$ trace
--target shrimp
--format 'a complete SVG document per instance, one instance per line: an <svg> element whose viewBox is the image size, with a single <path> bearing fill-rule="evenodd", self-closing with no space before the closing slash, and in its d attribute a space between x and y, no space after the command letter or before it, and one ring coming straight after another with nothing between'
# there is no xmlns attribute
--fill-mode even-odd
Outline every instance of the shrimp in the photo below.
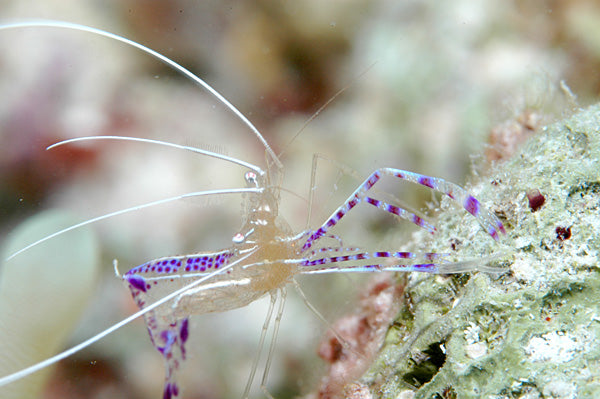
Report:
<svg viewBox="0 0 600 399"><path fill-rule="evenodd" d="M138 317L144 318L152 343L163 358L165 365L164 399L180 398L183 390L178 378L178 373L187 355L187 343L191 333L189 317L193 315L221 312L243 307L265 296L270 296L269 307L259 340L258 351L243 394L247 399L251 388L269 327L274 318L271 341L260 386L267 397L271 397L266 384L288 288L291 284L304 296L295 279L298 275L309 274L393 272L458 273L477 271L498 271L480 259L451 262L445 259L446 254L387 250L367 251L360 248L344 246L342 238L334 234L335 226L349 213L367 204L435 234L435 226L410 210L379 198L373 187L383 178L405 181L425 187L448 197L473 216L491 238L497 241L507 232L500 220L462 187L443 179L394 168L380 168L371 173L335 211L317 227L294 232L279 213L284 169L279 158L255 126L217 91L191 72L168 58L134 41L94 28L60 21L33 21L1 25L0 29L35 27L49 27L78 30L106 37L136 48L162 61L206 90L243 122L263 147L266 155L266 168L237 158L202 149L159 140L119 136L89 136L60 141L47 149L74 144L84 141L117 140L143 143L188 151L240 166L245 170L243 176L247 187L194 192L147 203L96 217L58 231L28 245L10 255L9 260L45 241L72 230L109 218L186 198L219 195L244 195L244 219L239 230L233 234L230 247L219 250L164 257L148 261L121 274L115 261L115 272L129 289L139 311L82 343L53 357L18 372L0 378L0 385L8 384L58 361L97 341ZM320 318L320 314L305 300L310 309Z"/></svg>

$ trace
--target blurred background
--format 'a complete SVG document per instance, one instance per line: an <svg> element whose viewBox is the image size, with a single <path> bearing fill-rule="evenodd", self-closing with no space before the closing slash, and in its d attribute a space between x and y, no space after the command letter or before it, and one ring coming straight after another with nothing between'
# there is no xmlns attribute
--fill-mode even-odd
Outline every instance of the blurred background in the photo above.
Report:
<svg viewBox="0 0 600 399"><path fill-rule="evenodd" d="M324 220L372 170L382 165L411 170L465 184L470 173L485 174L486 165L509 155L511 146L543 125L595 100L600 88L600 7L593 1L455 1L447 4L434 1L184 1L4 1L0 5L2 21L37 18L59 19L104 29L144 44L188 68L220 92L257 126L286 166L283 186L299 196L283 193L280 213L296 232L306 228L313 153L323 154L316 173L316 202L308 224L314 227ZM265 167L264 147L239 120L210 95L160 62L131 47L87 33L55 28L25 28L0 31L0 227L4 238L21 222L50 209L68 210L82 220L154 200L193 191L244 186L242 168L196 155L146 144L102 141L66 146L45 152L45 147L63 139L92 135L120 135L159 139L217 151ZM117 258L122 272L156 257L227 248L245 216L240 196L180 201L107 220L92 226L100 246L99 272L82 321L64 345L76 344L136 311L128 291L113 274L112 260ZM60 364L41 397L46 398L158 398L163 387L163 360L150 343L142 321L137 321ZM219 398L240 396L249 373L266 307L266 300L239 311L193 318L189 360L183 376L186 398ZM325 367L317 358L317 345L324 328L292 293L285 312L268 387L278 399L314 393ZM346 245L383 248L401 248L411 232L377 210L360 209L337 230ZM315 277L301 280L310 300L332 321L349 308L364 279L336 278L334 291L330 279ZM436 208L430 193L396 181L384 187L417 209ZM304 123L342 88L342 92L301 131ZM327 159L345 164L355 173L340 173L340 167ZM54 310L49 299L49 324Z"/></svg>

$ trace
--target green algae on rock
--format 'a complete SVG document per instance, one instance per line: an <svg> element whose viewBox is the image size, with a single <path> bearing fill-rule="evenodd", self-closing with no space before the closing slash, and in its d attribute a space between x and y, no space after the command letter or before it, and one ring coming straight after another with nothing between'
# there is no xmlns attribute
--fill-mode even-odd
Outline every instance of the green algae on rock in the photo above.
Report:
<svg viewBox="0 0 600 399"><path fill-rule="evenodd" d="M557 398L598 397L600 393L600 305L600 270L598 266L600 242L600 104L581 111L569 118L544 128L507 161L493 166L469 190L502 218L510 237L500 246L480 234L457 212L444 212L439 220L437 235L417 234L414 244L435 252L452 252L464 259L481 258L500 249L513 253L502 262L508 271L500 276L478 274L450 277L413 274L407 277L405 292L410 306L401 311L402 322L410 321L408 328L391 327L379 357L362 379L376 398L526 398L548 397ZM544 197L544 205L533 213L526 195L533 190L538 190Z"/></svg>

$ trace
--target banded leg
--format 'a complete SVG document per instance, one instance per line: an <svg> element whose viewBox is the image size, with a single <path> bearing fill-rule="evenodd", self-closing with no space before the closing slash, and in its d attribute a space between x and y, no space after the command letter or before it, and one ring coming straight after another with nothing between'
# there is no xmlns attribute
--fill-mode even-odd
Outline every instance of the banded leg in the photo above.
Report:
<svg viewBox="0 0 600 399"><path fill-rule="evenodd" d="M431 231L433 227L417 215L400 208L366 196L367 192L385 175L395 177L430 188L447 196L462 206L468 212L476 218L480 224L491 237L498 241L499 234L505 234L504 226L495 216L482 206L480 202L461 187L453 183L437 178L397 169L389 168L381 168L372 173L355 191L330 217L320 228L310 234L301 251L309 250L314 242L327 233L329 229L336 225L352 208L364 201L383 210L398 216Z"/></svg>
<svg viewBox="0 0 600 399"><path fill-rule="evenodd" d="M179 398L180 389L176 379L179 368L185 359L186 355L185 348L185 343L189 335L189 326L188 317L174 322L170 323L163 322L161 326L160 322L155 329L149 329L151 339L157 350L162 354L165 364L166 371L165 378L165 384L163 392L163 399ZM145 321L148 323L148 316Z"/></svg>
<svg viewBox="0 0 600 399"><path fill-rule="evenodd" d="M430 253L400 252L380 251L375 252L363 252L344 255L323 257L311 260L307 258L301 262L302 269L301 273L305 274L310 273L314 274L319 273L330 273L336 271L327 271L330 269L337 269L356 272L365 271L372 271L382 269L393 271L399 270L406 271L438 272L438 267L439 263L434 263L448 254ZM386 265L375 264L371 265L359 264L364 261L383 259L388 258L402 260L402 264ZM355 264L351 266L331 266L332 263L354 262Z"/></svg>
<svg viewBox="0 0 600 399"><path fill-rule="evenodd" d="M502 254L488 257L456 262L442 262L442 258L449 254L431 253L425 253L380 251L378 252L364 252L338 256L325 257L311 260L306 259L299 262L301 274L321 274L355 272L377 272L381 271L402 272L421 272L447 274L468 272L476 270L494 273L503 272L502 269L486 266L487 263L502 256ZM375 261L388 258L396 260L390 264L384 264L380 263L368 264L368 261ZM352 262L352 265L344 265L345 262Z"/></svg>
<svg viewBox="0 0 600 399"><path fill-rule="evenodd" d="M147 326L151 341L154 346L162 355L165 363L165 383L163 391L163 399L174 399L180 397L181 389L177 382L177 373L186 356L185 344L189 336L189 323L187 317L178 319L173 316L171 312L160 311L160 307L150 311L144 315L144 319ZM132 295L137 304L140 309L144 308L146 304L146 295L144 290L130 283L129 285Z"/></svg>

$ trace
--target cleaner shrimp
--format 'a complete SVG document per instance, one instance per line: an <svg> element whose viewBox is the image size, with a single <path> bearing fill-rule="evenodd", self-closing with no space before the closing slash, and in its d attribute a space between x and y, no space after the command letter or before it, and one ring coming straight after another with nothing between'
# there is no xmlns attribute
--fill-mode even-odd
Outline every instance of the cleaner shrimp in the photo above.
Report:
<svg viewBox="0 0 600 399"><path fill-rule="evenodd" d="M0 385L6 385L59 361L103 338L138 317L144 318L153 345L164 359L165 371L163 399L181 398L183 390L178 378L178 373L190 349L186 346L191 333L189 319L191 315L221 312L245 306L264 296L270 296L269 306L261 332L256 356L242 396L248 398L269 328L272 333L260 386L267 397L272 397L266 387L288 285L293 285L316 317L323 318L306 299L295 279L297 275L312 274L391 272L418 272L446 274L498 270L480 259L453 262L445 260L446 254L389 250L367 251L357 247L344 247L343 238L335 234L336 225L347 215L369 205L435 234L436 227L417 214L391 201L378 198L377 183L382 179L405 181L428 188L450 198L476 219L486 233L494 240L499 240L506 233L503 224L473 196L463 188L443 179L394 168L380 168L371 173L337 209L319 225L294 233L279 212L284 170L280 159L256 127L217 91L191 72L168 58L132 40L91 27L58 21L33 21L1 25L0 30L33 27L49 27L82 31L106 37L136 48L163 62L206 90L237 117L264 148L266 164L261 166L216 152L160 140L118 136L93 136L68 139L52 145L47 149L90 141L128 141L183 150L233 164L242 168L245 187L193 192L143 204L93 218L58 231L28 245L10 255L11 259L39 244L72 230L112 217L187 198L236 195L244 198L244 219L239 230L232 235L230 246L219 250L157 258L141 264L121 274L115 261L115 271L129 289L139 311L82 343L55 356L12 374L0 378Z"/></svg>

